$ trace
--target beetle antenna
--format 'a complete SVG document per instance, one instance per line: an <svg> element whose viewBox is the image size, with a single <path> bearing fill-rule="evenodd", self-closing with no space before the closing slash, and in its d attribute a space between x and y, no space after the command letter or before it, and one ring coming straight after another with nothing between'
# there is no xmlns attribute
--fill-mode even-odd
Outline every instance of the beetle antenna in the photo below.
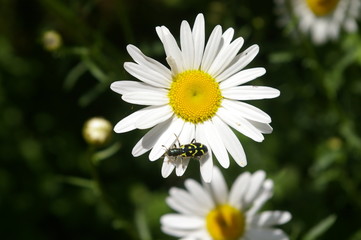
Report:
<svg viewBox="0 0 361 240"><path fill-rule="evenodd" d="M176 134L174 134L176 138L176 140L178 144L179 147L181 145L178 137Z"/></svg>

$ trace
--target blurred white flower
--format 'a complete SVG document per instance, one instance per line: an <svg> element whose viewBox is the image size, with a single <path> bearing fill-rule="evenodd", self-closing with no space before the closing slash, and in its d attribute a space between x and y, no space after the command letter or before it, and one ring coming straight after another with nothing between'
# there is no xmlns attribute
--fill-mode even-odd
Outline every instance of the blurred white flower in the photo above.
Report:
<svg viewBox="0 0 361 240"><path fill-rule="evenodd" d="M211 182L213 165L212 152L224 168L228 168L230 162L228 152L241 167L246 165L246 157L240 142L230 127L258 142L264 141L263 133L271 133L272 129L270 125L271 117L259 109L241 101L246 100L273 98L279 96L280 92L276 89L268 87L247 85L240 86L265 74L265 69L260 67L243 70L254 58L260 49L257 45L253 45L242 52L238 54L243 44L244 40L240 37L232 41L234 31L231 27L222 33L222 28L218 25L214 29L205 45L205 24L203 15L199 14L196 19L192 30L187 21L183 21L180 28L180 47L170 31L164 26L157 27L156 31L164 47L169 68L143 54L139 49L132 45L128 45L127 50L135 62L126 62L123 67L132 75L141 81L122 81L114 82L111 86L112 90L122 95L122 99L130 103L149 106L130 115L119 122L114 129L118 134L136 129L144 129L153 128L136 144L132 152L133 156L139 156L150 150L149 159L154 161L162 157L167 149L174 145L178 137L180 144L189 144L193 139L207 146L209 152L199 159L202 178L207 182ZM186 158L181 161L170 161L166 158L162 167L162 177L168 177L175 167L178 177L184 174L190 158Z"/></svg>
<svg viewBox="0 0 361 240"><path fill-rule="evenodd" d="M211 183L203 183L203 186L191 179L185 180L185 186L187 190L180 189L174 187L170 189L170 195L166 200L168 205L179 213L167 214L161 217L162 232L182 239L215 240L235 240L239 239L266 240L286 240L290 238L280 229L274 228L275 225L283 224L287 222L291 219L291 214L286 211L265 211L257 213L264 204L273 195L273 184L272 180L266 178L264 171L258 171L252 174L248 172L240 174L229 191L225 181L219 169L215 166L213 175L213 179Z"/></svg>
<svg viewBox="0 0 361 240"><path fill-rule="evenodd" d="M283 25L289 24L291 13L293 13L298 23L299 30L305 34L309 34L312 41L316 44L322 44L330 40L335 40L339 38L342 29L347 32L354 32L358 30L357 19L360 14L361 0L280 0L275 0L277 6L277 10L280 15L281 21L279 22ZM286 6L289 1L290 10L289 12Z"/></svg>

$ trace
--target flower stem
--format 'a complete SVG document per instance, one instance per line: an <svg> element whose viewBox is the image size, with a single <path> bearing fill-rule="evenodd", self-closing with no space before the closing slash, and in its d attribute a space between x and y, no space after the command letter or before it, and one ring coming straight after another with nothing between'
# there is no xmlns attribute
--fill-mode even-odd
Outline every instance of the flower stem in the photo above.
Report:
<svg viewBox="0 0 361 240"><path fill-rule="evenodd" d="M122 229L133 239L138 239L137 235L133 228L131 224L122 217L119 213L118 207L117 206L114 202L114 201L107 193L99 173L96 165L93 160L93 157L95 153L95 149L91 146L86 157L87 158L89 165L90 169L90 173L95 183L96 190L104 204L106 205L112 214L117 226L118 227Z"/></svg>

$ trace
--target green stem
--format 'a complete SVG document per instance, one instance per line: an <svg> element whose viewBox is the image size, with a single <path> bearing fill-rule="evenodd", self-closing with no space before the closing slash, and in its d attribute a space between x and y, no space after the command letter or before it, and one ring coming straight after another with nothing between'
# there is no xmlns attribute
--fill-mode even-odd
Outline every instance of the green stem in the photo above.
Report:
<svg viewBox="0 0 361 240"><path fill-rule="evenodd" d="M89 164L90 170L90 172L95 183L95 186L99 194L101 199L103 202L110 210L113 215L113 218L117 221L118 225L128 233L132 238L133 239L138 239L138 238L131 224L130 224L125 220L123 219L119 213L117 206L107 193L103 184L99 173L97 167L93 161L92 162L92 157L94 153L95 152L93 148L90 148L87 158Z"/></svg>

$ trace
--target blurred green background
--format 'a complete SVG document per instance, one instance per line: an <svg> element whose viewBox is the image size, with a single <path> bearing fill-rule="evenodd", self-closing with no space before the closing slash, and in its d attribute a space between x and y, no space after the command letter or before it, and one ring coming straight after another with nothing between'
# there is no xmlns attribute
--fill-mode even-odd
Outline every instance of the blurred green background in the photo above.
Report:
<svg viewBox="0 0 361 240"><path fill-rule="evenodd" d="M170 186L182 187L187 176L200 180L198 163L193 160L184 176L178 179L174 173L166 180L160 175L161 161L149 162L147 154L137 158L131 157L131 149L145 132L138 130L118 135L113 133L110 142L101 147L91 147L83 140L82 131L84 122L93 116L102 116L114 124L140 107L123 102L108 86L115 80L133 79L123 68L123 62L131 60L125 49L127 44L135 44L147 55L164 63L164 52L155 32L155 26L166 25L178 39L180 22L185 19L192 25L197 14L205 13L207 37L215 25L221 24L223 28L234 27L236 37L241 36L245 39L245 48L253 44L260 45L260 53L250 65L266 67L267 74L252 83L279 88L282 94L278 99L250 102L270 114L274 130L261 144L240 136L248 158L248 165L242 169L233 162L228 170L221 169L229 184L242 172L264 169L269 177L275 181L275 193L264 209L289 210L293 216L291 222L281 227L294 239L338 239L361 240L361 126L361 33L342 35L338 41L315 47L306 37L291 38L294 23L285 28L277 27L273 1L233 0L219 1L165 0L35 0L31 1L0 0L0 239L174 239L160 232L159 217L171 211L164 201ZM44 48L43 35L48 30L55 30L62 37L62 45L59 49L51 51Z"/></svg>

